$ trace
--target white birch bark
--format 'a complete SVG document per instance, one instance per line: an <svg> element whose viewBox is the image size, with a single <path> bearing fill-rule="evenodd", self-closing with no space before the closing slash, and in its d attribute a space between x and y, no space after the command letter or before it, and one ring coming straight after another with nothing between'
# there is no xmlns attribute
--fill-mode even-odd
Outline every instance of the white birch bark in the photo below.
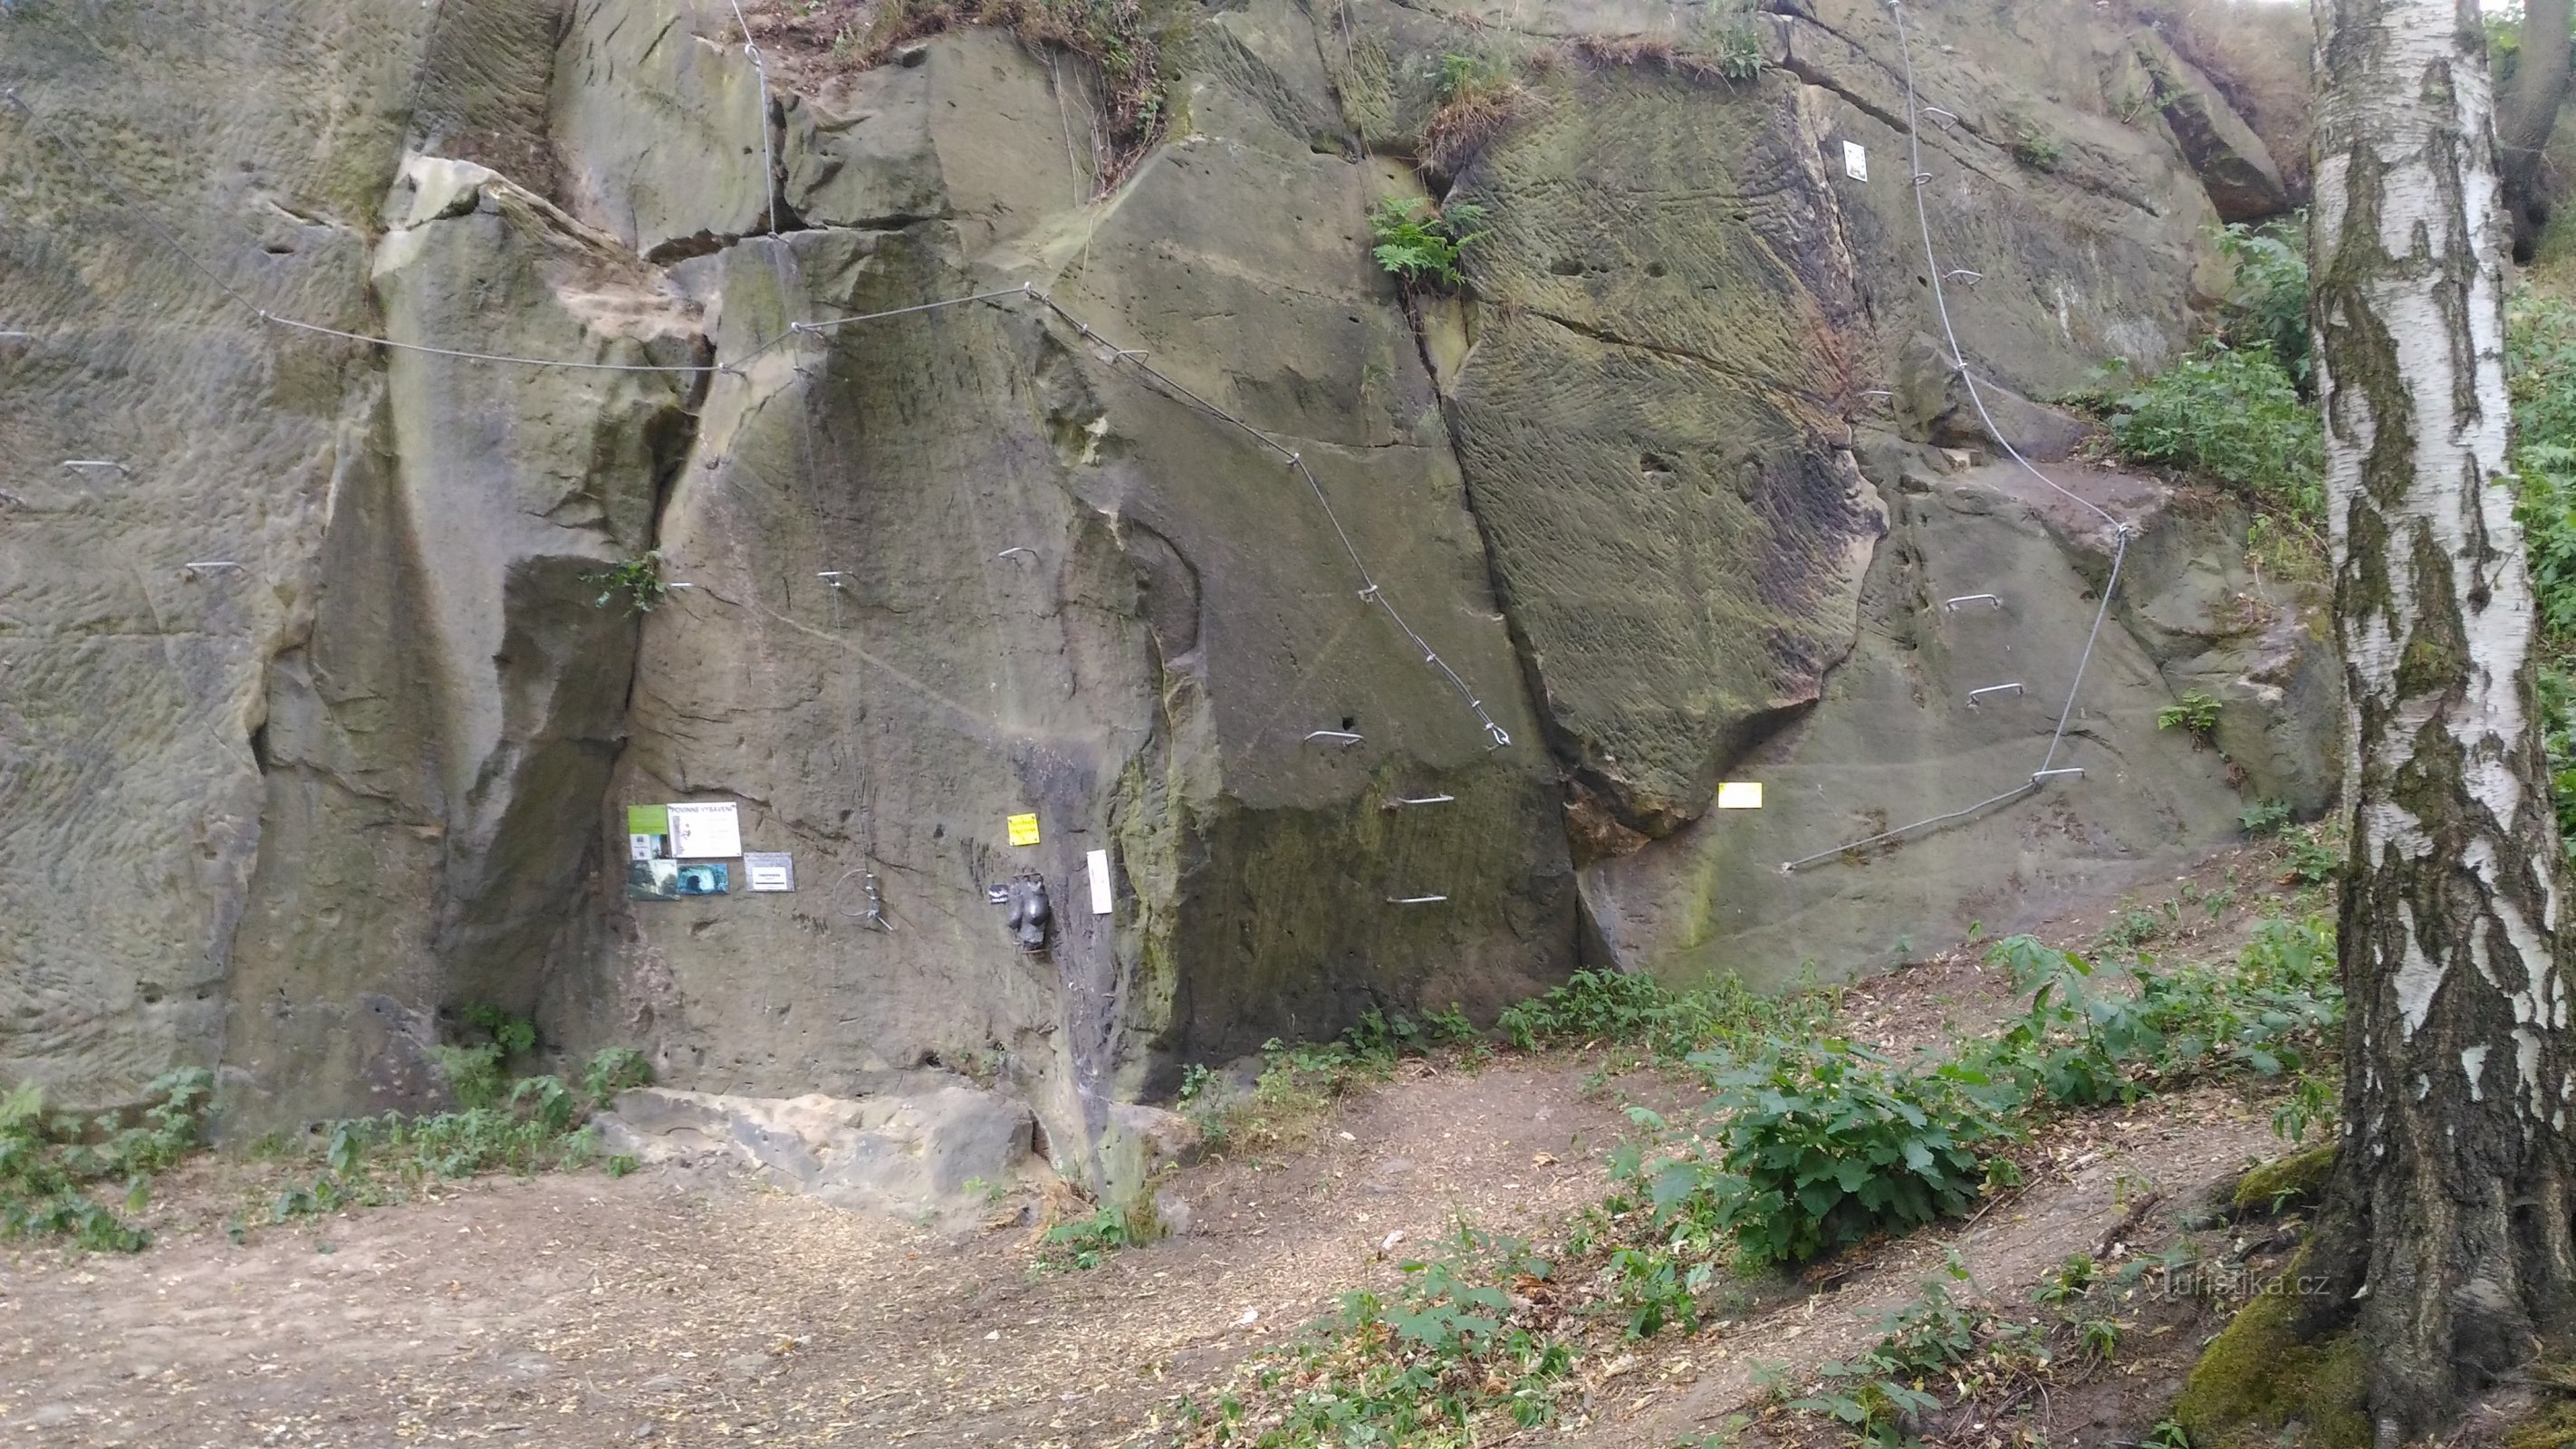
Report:
<svg viewBox="0 0 2576 1449"><path fill-rule="evenodd" d="M2373 1414L2384 1442L2439 1426L2564 1314L2570 1273L2562 1135L2570 1083L2560 921L2563 869L2532 692L2536 617L2508 483L2500 192L2482 33L2474 5L2435 0L2323 0L2318 12L2320 94L2311 254L2338 635L2346 665L2348 856L2339 944L2351 1010L2337 1206L2340 1303L2307 1305L2314 1328L2353 1318L2374 1358Z"/></svg>

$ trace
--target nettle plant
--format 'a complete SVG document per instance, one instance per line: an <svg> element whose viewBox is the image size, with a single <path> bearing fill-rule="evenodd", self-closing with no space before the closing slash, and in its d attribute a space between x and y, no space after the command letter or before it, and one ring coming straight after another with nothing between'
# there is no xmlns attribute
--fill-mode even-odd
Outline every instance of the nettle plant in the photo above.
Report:
<svg viewBox="0 0 2576 1449"><path fill-rule="evenodd" d="M1880 1232L1902 1233L1965 1210L1990 1181L1985 1151L2018 1137L2011 1118L2024 1099L2015 1085L1952 1061L1900 1065L1857 1043L1827 1037L1819 1040L1771 1040L1742 1064L1719 1052L1692 1059L1712 1074L1707 1130L1693 1151L1634 1168L1656 1213L1678 1233L1732 1237L1744 1266L1812 1260Z"/></svg>

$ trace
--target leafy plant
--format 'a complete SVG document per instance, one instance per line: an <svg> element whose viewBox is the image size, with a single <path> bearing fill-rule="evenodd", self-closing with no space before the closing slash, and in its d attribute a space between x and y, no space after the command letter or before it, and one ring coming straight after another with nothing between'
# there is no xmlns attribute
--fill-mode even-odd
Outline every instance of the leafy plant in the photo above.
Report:
<svg viewBox="0 0 2576 1449"><path fill-rule="evenodd" d="M1795 1041L1773 1039L1751 1062L1715 1072L1712 1099L1714 1159L1688 1155L1660 1165L1653 1192L1658 1208L1668 1212L1691 1198L1713 1203L1747 1265L1806 1261L1879 1232L1903 1232L1962 1210L1979 1195L1985 1176L1979 1149L2016 1136L2007 1118L2020 1104L2012 1088L1971 1067L1945 1061L1902 1069L1873 1051L1838 1038Z"/></svg>
<svg viewBox="0 0 2576 1449"><path fill-rule="evenodd" d="M2135 995L2101 989L2091 963L2022 935L2000 942L1991 958L2009 966L2018 985L2033 992L2031 1006L2001 1034L1969 1050L1963 1059L1978 1070L2019 1083L2028 1096L2074 1107L2132 1100L2142 1089L2137 1070L2173 1077L2226 1072L2273 1078L2301 1070L2310 1055L2332 1043L2345 1011L2330 930L2322 920L2273 919L2260 924L2232 966L2184 965L2169 969L2143 957L2130 972Z"/></svg>
<svg viewBox="0 0 2576 1449"><path fill-rule="evenodd" d="M2239 819L2240 827L2248 837L2259 838L2279 833L2288 827L2291 817L2291 808L2286 802L2265 799L2253 801L2240 811Z"/></svg>
<svg viewBox="0 0 2576 1449"><path fill-rule="evenodd" d="M2334 880L2343 862L2342 853L2328 841L2325 827L2311 826L2292 833L2288 839L2286 861L2290 874L2303 884L2319 885ZM2562 836L2567 832L2569 820L2563 805L2560 814ZM2562 801L2569 798L2569 790L2562 785L2559 797Z"/></svg>
<svg viewBox="0 0 2576 1449"><path fill-rule="evenodd" d="M1458 265L1464 252L1487 234L1475 229L1484 217L1483 209L1471 203L1453 203L1442 209L1421 198L1391 198L1382 201L1370 212L1369 223L1375 244L1372 253L1381 268L1408 286L1448 290L1463 286L1464 279Z"/></svg>
<svg viewBox="0 0 2576 1449"><path fill-rule="evenodd" d="M2204 691L2194 689L2184 693L2178 701L2159 709L2155 720L2159 729L2183 729L2190 735L2196 749L2212 743L2220 720L2221 706L2218 700Z"/></svg>
<svg viewBox="0 0 2576 1449"><path fill-rule="evenodd" d="M2305 521L2323 518L2322 425L2266 342L2236 348L2213 338L2199 352L2180 358L2114 401L2109 426L2115 448L2130 460L2171 465L2237 487L2258 502L2279 507Z"/></svg>
<svg viewBox="0 0 2576 1449"><path fill-rule="evenodd" d="M596 1053L585 1066L579 1091L552 1074L511 1079L504 1070L498 1041L473 1046L434 1049L460 1109L436 1114L388 1114L335 1121L309 1135L303 1152L318 1163L314 1177L286 1185L270 1205L269 1219L278 1222L393 1201L429 1182L495 1172L523 1175L546 1170L577 1170L596 1158L597 1140L587 1118L618 1091L650 1082L649 1061L633 1048L611 1047ZM628 1175L640 1164L622 1153L603 1164L612 1177Z"/></svg>
<svg viewBox="0 0 2576 1449"><path fill-rule="evenodd" d="M582 1075L582 1093L596 1106L604 1107L621 1092L650 1085L654 1074L650 1060L638 1049L622 1046L614 1046L597 1051L585 1066Z"/></svg>
<svg viewBox="0 0 2576 1449"><path fill-rule="evenodd" d="M148 1244L149 1233L120 1214L138 1213L147 1205L155 1177L176 1166L199 1145L204 1113L212 1092L212 1075L201 1069L185 1069L158 1077L145 1088L145 1105L133 1114L110 1112L87 1117L47 1113L42 1087L26 1082L0 1096L0 1240L61 1236L92 1251L137 1251ZM98 1196L99 1189L112 1182L119 1190L114 1205Z"/></svg>
<svg viewBox="0 0 2576 1449"><path fill-rule="evenodd" d="M2302 1071L2293 1082L2291 1092L2276 1106L2271 1123L2273 1132L2296 1145L2303 1143L2305 1132L2318 1124L2332 1121L2335 1114L2335 1099L2332 1085L2320 1076Z"/></svg>
<svg viewBox="0 0 2576 1449"><path fill-rule="evenodd" d="M603 608L622 599L629 614L649 613L667 598L669 588L662 575L662 554L655 549L620 561L603 570L583 573L579 576L581 583L599 589L593 606Z"/></svg>
<svg viewBox="0 0 2576 1449"><path fill-rule="evenodd" d="M2063 162L2064 145L2034 119L2021 111L2010 111L2003 118L2009 151L2017 162L2032 169L2044 172L2053 171Z"/></svg>
<svg viewBox="0 0 2576 1449"><path fill-rule="evenodd" d="M538 1037L533 1023L491 1003L474 1003L464 1007L459 1014L463 1020L487 1034L490 1040L501 1048L504 1059L516 1058L533 1051Z"/></svg>
<svg viewBox="0 0 2576 1449"><path fill-rule="evenodd" d="M2309 271L2305 251L2305 216L2303 211L2289 218L2256 226L2234 222L2219 229L2216 239L2219 251L2232 265L2235 283L2228 298L2223 333L2229 344L2241 347L2265 344L2301 392L2309 391L2311 366L2308 315Z"/></svg>
<svg viewBox="0 0 2576 1449"><path fill-rule="evenodd" d="M1151 1237L1150 1212L1139 1214L1105 1203L1088 1216L1061 1223L1047 1230L1043 1238L1049 1250L1044 1259L1049 1266L1079 1270L1095 1269L1116 1251L1138 1245Z"/></svg>

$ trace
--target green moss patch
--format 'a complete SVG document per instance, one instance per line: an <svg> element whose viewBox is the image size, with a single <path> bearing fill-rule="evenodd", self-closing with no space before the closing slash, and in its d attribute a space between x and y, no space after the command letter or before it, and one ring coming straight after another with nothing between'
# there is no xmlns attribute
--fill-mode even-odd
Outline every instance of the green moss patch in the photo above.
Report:
<svg viewBox="0 0 2576 1449"><path fill-rule="evenodd" d="M2368 1363L2363 1345L2349 1332L2312 1342L2301 1342L2297 1332L2298 1302L2286 1294L2265 1294L2248 1303L2213 1342L2190 1374L2172 1413L2196 1449L2264 1449L2284 1441L2282 1430L2298 1426L2296 1442L2310 1449L2366 1449L2373 1441L2367 1407Z"/></svg>
<svg viewBox="0 0 2576 1449"><path fill-rule="evenodd" d="M2335 1147L2329 1143L2290 1154L2251 1169L2240 1179L2230 1198L2230 1207L2239 1214L2273 1215L2292 1205L2312 1205L2321 1201L2335 1163Z"/></svg>

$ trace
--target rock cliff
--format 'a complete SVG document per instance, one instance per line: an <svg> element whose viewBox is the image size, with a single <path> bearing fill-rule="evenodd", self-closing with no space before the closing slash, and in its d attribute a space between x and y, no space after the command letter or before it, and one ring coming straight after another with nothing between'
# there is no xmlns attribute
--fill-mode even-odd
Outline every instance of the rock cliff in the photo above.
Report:
<svg viewBox="0 0 2576 1449"><path fill-rule="evenodd" d="M1778 862L2006 788L2038 764L2106 579L2108 534L1996 454L1941 364L1913 197L1923 190L1964 346L2022 442L2066 426L2037 404L2110 356L2150 366L2185 344L2214 282L2205 229L2274 204L2280 172L2191 67L2097 15L1988 0L1915 16L1914 65L1935 118L1913 179L1897 35L1869 0L1791 0L1765 13L1623 0L1242 2L1110 17L1153 45L1157 92L1032 25L958 24L876 53L817 26L897 28L849 4L744 7L678 0L22 4L0 10L0 372L10 391L0 524L0 1075L107 1102L177 1061L219 1064L229 1121L248 1128L424 1101L440 1011L479 1001L533 1014L558 1049L640 1042L673 1086L716 1094L859 1096L960 1073L1028 1098L1059 1166L1096 1178L1111 1106L1276 1035L1329 1035L1371 1006L1492 1009L1590 960L1634 970L1855 973L1978 919L1999 930L2067 893L2141 882L2234 828L2222 763L2152 724L2182 682L2234 700L2230 746L2261 790L2322 804L2331 680L2294 608L2236 566L2243 523L2107 475L2072 484L2140 531L2066 739L2085 774L1894 849L1783 876ZM734 801L747 848L794 854L794 892L628 901L627 804ZM1426 187L1486 209L1465 299L1402 292L1369 259L1370 205ZM1513 76L1500 124L1465 148L1439 144L1450 57ZM1056 907L1049 950L1019 951L988 891L1034 871ZM672 592L642 615L598 580L651 552ZM1721 778L1767 782L1761 812L1711 810ZM1114 902L1093 914L1090 852L1109 855ZM1972 709L1966 692L2010 679L2025 692Z"/></svg>

